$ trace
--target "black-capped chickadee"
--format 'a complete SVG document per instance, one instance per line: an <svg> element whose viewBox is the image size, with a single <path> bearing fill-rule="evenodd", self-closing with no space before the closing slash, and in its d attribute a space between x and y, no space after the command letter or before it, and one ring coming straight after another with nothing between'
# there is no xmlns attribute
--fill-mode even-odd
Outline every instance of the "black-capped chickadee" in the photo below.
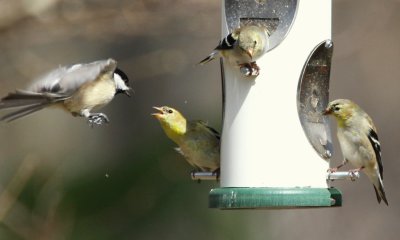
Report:
<svg viewBox="0 0 400 240"><path fill-rule="evenodd" d="M50 106L59 107L69 112L74 116L79 116L87 118L90 125L99 125L109 122L108 117L102 113L91 113L92 109L97 109L109 103L117 93L123 93L129 96L132 90L129 86L129 81L126 74L117 68L117 62L113 59L108 59L85 64L78 64L67 67L60 67L39 78L26 90L16 90L0 100L0 109L20 108L0 118L0 121L5 121L9 122Z"/></svg>

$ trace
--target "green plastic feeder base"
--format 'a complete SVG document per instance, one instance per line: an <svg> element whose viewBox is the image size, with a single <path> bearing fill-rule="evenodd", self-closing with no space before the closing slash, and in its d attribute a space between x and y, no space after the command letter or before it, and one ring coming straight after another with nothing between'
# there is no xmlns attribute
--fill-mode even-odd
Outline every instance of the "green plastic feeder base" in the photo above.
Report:
<svg viewBox="0 0 400 240"><path fill-rule="evenodd" d="M239 187L241 188L220 188L212 189L209 194L209 208L230 209L255 209L262 208L273 209L296 208L332 207L342 206L342 196L340 191L335 188L314 188L306 187L284 188L269 188L271 187L259 188L254 187L245 188Z"/></svg>

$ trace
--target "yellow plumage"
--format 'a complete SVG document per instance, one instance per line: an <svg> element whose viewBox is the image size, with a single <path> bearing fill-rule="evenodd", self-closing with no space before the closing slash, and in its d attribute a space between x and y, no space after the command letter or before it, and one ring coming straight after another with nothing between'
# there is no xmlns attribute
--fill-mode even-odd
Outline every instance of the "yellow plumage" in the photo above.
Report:
<svg viewBox="0 0 400 240"><path fill-rule="evenodd" d="M219 133L202 121L187 121L183 115L178 111L170 107L165 106L163 107L153 107L160 112L153 114L159 121L166 135L179 146L178 150L192 166L202 171L215 171L219 169L220 165L220 140Z"/></svg>
<svg viewBox="0 0 400 240"><path fill-rule="evenodd" d="M334 171L349 162L357 168L349 171L353 172L362 170L373 184L377 199L379 203L383 200L388 206L388 201L384 190L383 181L383 165L381 157L381 149L376 128L368 114L364 111L355 103L347 99L338 99L329 103L325 111L325 114L332 114L336 119L338 124L337 131L337 135L344 158L343 162L337 167L329 170Z"/></svg>

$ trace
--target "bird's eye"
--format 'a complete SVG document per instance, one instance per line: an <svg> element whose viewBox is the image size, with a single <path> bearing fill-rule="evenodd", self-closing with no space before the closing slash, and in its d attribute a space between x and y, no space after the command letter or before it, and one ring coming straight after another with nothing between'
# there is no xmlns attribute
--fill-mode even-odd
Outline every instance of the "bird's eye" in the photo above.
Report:
<svg viewBox="0 0 400 240"><path fill-rule="evenodd" d="M173 110L169 109L166 111L171 114L172 112L173 114Z"/></svg>
<svg viewBox="0 0 400 240"><path fill-rule="evenodd" d="M335 111L339 111L341 109L339 107L335 107L334 110Z"/></svg>

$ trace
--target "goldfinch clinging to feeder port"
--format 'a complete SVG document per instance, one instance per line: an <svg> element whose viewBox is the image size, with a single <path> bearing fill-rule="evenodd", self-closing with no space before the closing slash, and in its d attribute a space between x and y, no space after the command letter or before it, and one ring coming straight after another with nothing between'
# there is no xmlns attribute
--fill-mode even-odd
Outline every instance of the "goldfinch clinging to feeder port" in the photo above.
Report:
<svg viewBox="0 0 400 240"><path fill-rule="evenodd" d="M199 64L204 64L214 59L218 56L221 56L227 60L231 64L236 65L240 67L246 67L249 71L248 75L258 75L260 70L256 62L269 48L269 34L268 30L264 27L257 26L253 25L249 25L239 28L235 29L232 33L228 34L224 39L222 39L218 45L210 55L206 58L202 60Z"/></svg>
<svg viewBox="0 0 400 240"><path fill-rule="evenodd" d="M333 115L337 121L337 135L344 158L343 163L336 168L330 169L330 171L335 171L347 163L350 162L356 169L350 171L358 171L362 170L373 184L378 202L384 201L388 206L388 202L385 193L383 183L383 167L381 157L381 151L376 129L370 117L358 105L351 101L346 99L338 99L329 103L324 113Z"/></svg>
<svg viewBox="0 0 400 240"><path fill-rule="evenodd" d="M153 107L159 112L151 114L158 119L164 131L168 137L178 145L177 151L182 154L189 163L198 170L204 171L217 172L220 166L220 136L218 132L202 121L189 121L178 111L170 107L165 106L161 107Z"/></svg>
<svg viewBox="0 0 400 240"><path fill-rule="evenodd" d="M61 108L69 112L74 116L81 116L87 118L90 125L99 125L110 122L104 113L92 113L91 109L97 109L109 103L117 93L123 93L129 96L131 91L128 78L126 74L117 68L117 62L112 59L108 59L85 64L78 64L67 67L60 67L50 72L37 80L26 90L16 90L0 100L0 109L11 109L18 108L18 110L12 112L0 118L0 121L5 121L9 122L45 108L52 106Z"/></svg>

